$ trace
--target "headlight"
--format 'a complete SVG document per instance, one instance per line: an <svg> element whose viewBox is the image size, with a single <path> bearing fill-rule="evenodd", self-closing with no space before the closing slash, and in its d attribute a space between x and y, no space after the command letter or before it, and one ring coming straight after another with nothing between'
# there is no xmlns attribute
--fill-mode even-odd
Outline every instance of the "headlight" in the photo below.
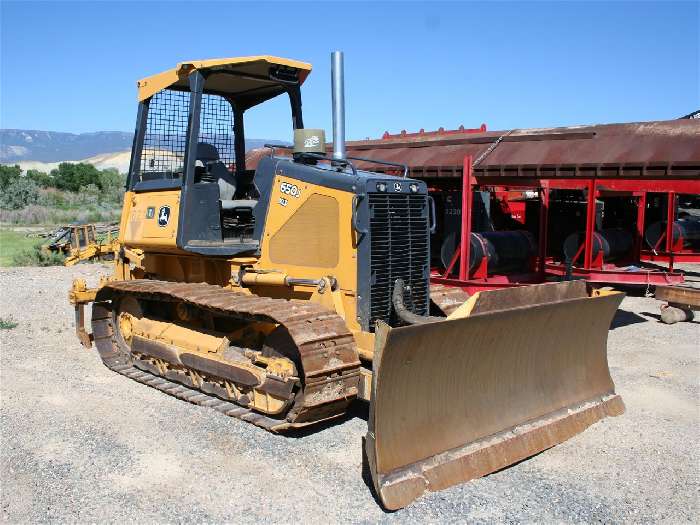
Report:
<svg viewBox="0 0 700 525"><path fill-rule="evenodd" d="M387 188L386 184L383 182L378 182L376 185L376 187L377 191L381 192L385 192Z"/></svg>
<svg viewBox="0 0 700 525"><path fill-rule="evenodd" d="M414 183L413 183L409 185L410 191L414 193L418 192L419 187L418 184Z"/></svg>

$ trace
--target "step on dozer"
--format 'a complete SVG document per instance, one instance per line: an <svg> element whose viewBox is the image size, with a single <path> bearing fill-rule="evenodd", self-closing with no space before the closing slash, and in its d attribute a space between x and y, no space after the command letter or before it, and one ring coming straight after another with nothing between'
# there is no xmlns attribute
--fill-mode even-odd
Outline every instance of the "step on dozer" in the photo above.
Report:
<svg viewBox="0 0 700 525"><path fill-rule="evenodd" d="M604 416L619 414L624 408L614 391L606 363L606 333L622 294L607 291L589 295L583 282L550 284L478 294L469 298L459 289L430 286L430 233L435 219L425 182L408 178L406 166L376 161L392 174L359 170L344 150L340 107L334 107L335 154L328 156L323 131L303 128L300 87L312 69L308 63L267 56L190 61L139 82L136 130L115 254L114 273L94 288L75 280L69 298L75 306L77 335L85 347L94 345L108 369L165 393L278 433L342 416L354 400L371 401L366 451L377 491L386 508L402 507L423 493L486 474L556 444ZM294 148L272 147L253 169L246 166L244 120L246 110L277 96L289 97L294 133ZM334 54L334 101L342 100L341 54ZM92 303L92 331L85 327L85 305Z"/></svg>

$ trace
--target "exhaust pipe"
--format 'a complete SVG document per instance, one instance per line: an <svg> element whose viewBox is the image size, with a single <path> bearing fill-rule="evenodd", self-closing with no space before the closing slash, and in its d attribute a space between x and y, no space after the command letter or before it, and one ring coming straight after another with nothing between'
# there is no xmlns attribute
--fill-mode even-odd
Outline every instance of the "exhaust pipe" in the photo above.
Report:
<svg viewBox="0 0 700 525"><path fill-rule="evenodd" d="M346 158L345 137L344 90L343 51L334 51L331 55L332 105L333 129L333 158L341 160Z"/></svg>

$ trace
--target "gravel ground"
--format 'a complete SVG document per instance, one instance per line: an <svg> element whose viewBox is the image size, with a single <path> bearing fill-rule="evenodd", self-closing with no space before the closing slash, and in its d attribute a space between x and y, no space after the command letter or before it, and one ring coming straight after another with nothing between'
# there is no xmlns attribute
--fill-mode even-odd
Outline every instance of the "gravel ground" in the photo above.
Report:
<svg viewBox="0 0 700 525"><path fill-rule="evenodd" d="M152 522L375 522L382 521L427 522L463 521L476 522L699 522L699 369L700 329L697 322L668 326L658 322L659 302L639 295L625 298L609 336L609 359L614 381L628 408L624 416L605 420L565 443L495 474L423 498L399 512L383 513L361 475L361 437L366 430L366 405L358 404L351 418L296 437L279 437L211 410L190 405L111 372L102 366L95 351L83 350L72 333L73 313L65 298L72 278L83 277L92 285L108 268L97 264L72 267L0 269L0 317L12 316L19 324L15 329L0 331L1 518L9 522L112 522L126 520Z"/></svg>

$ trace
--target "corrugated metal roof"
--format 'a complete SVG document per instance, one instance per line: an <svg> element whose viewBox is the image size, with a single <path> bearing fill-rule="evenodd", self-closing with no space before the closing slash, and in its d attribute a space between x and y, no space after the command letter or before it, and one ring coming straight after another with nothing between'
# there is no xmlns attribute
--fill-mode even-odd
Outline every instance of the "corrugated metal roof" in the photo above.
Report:
<svg viewBox="0 0 700 525"><path fill-rule="evenodd" d="M637 168L638 175L695 177L700 176L700 121L693 119L539 129L526 129L473 133L460 137L454 135L355 141L347 143L348 154L406 164L410 167L412 176L460 176L464 157L470 154L475 161L502 136L502 139L475 167L475 174L495 174L509 167L509 175L522 174L537 167L605 167L611 174L614 168ZM653 169L647 173L639 168L645 166L654 167L666 166L666 170Z"/></svg>

